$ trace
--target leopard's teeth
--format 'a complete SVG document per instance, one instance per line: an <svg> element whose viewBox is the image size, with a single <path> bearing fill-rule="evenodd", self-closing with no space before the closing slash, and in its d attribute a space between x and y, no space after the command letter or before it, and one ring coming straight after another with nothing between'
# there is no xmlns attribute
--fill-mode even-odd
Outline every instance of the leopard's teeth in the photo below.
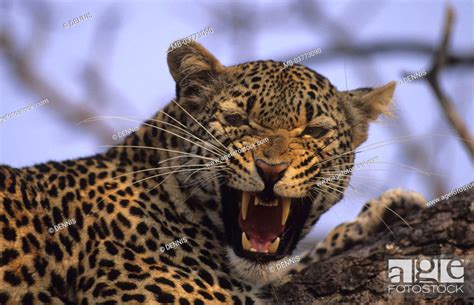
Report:
<svg viewBox="0 0 474 305"><path fill-rule="evenodd" d="M255 197L254 204L256 206L261 205L262 204L258 198L259 197Z"/></svg>
<svg viewBox="0 0 474 305"><path fill-rule="evenodd" d="M284 200L283 198L282 206L283 210L282 211L282 215L281 224L284 225L285 225L289 215L290 207L291 203L291 199L289 199L285 198Z"/></svg>
<svg viewBox="0 0 474 305"><path fill-rule="evenodd" d="M242 219L245 220L246 220L248 208L249 203L250 199L250 194L247 192L243 192L242 199L241 209Z"/></svg>
<svg viewBox="0 0 474 305"><path fill-rule="evenodd" d="M269 253L275 253L277 250L280 242L280 238L278 236L270 245L269 250L268 248Z"/></svg>
<svg viewBox="0 0 474 305"><path fill-rule="evenodd" d="M242 232L242 238L241 236L242 241L242 245L243 249L248 251L249 249L250 251L250 242L247 237L245 233L246 232Z"/></svg>

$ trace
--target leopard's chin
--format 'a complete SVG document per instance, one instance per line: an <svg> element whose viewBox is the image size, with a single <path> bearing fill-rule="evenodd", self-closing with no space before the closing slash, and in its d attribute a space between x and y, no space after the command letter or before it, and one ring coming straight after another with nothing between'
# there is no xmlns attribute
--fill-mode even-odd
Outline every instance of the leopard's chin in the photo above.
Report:
<svg viewBox="0 0 474 305"><path fill-rule="evenodd" d="M223 220L228 241L232 247L235 254L242 258L259 263L265 263L278 260L290 254L296 247L301 237L302 230L309 214L311 203L311 198L286 198L278 197L273 194L247 192L224 186L221 191L222 198Z"/></svg>

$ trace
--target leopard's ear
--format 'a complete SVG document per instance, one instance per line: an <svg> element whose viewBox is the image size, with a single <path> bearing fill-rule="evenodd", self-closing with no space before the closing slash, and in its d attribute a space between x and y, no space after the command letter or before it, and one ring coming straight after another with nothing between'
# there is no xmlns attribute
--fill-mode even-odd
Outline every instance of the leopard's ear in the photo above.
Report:
<svg viewBox="0 0 474 305"><path fill-rule="evenodd" d="M368 123L369 123L375 120L382 114L392 116L391 105L396 84L393 80L385 85L373 88L363 88L341 92L343 106L346 112L349 123L352 128L354 137L354 148L358 146L367 139L368 127Z"/></svg>
<svg viewBox="0 0 474 305"><path fill-rule="evenodd" d="M202 109L202 104L216 89L218 76L224 71L224 66L207 50L201 45L193 41L188 43L180 42L178 48L169 48L168 53L167 60L170 72L176 83L176 99L188 108L189 110Z"/></svg>

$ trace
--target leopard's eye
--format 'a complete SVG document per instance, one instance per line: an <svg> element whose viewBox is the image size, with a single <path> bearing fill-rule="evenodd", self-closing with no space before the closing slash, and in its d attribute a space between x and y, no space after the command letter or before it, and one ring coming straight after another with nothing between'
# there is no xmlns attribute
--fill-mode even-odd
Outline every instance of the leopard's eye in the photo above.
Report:
<svg viewBox="0 0 474 305"><path fill-rule="evenodd" d="M233 125L231 126L238 127L247 124L249 124L248 123L247 119L243 118L240 114L230 114L232 115L228 115L224 116L224 118L228 124Z"/></svg>
<svg viewBox="0 0 474 305"><path fill-rule="evenodd" d="M318 138L324 136L329 130L325 128L321 127L308 127L303 131L302 135L309 135L313 137L314 138Z"/></svg>

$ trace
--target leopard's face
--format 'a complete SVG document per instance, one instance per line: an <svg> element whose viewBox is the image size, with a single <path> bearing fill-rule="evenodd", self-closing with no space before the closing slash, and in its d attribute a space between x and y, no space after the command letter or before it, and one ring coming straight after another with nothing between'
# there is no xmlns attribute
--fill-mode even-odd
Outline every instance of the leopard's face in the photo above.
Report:
<svg viewBox="0 0 474 305"><path fill-rule="evenodd" d="M328 176L324 171L348 169L353 159L353 153L341 154L351 151L351 132L344 112L338 100L337 92L327 79L303 66L295 66L283 70L283 63L269 61L259 61L228 68L227 74L227 86L209 102L209 125L227 147L228 151L236 151L230 158L223 158L227 168L222 186L222 204L227 234L236 255L252 261L263 262L280 259L291 252L309 227L304 225L315 221L319 211L325 210L340 199L345 183L338 187L341 192L333 192L334 184L316 184ZM318 193L327 194L327 202L316 202L312 200Z"/></svg>
<svg viewBox="0 0 474 305"><path fill-rule="evenodd" d="M170 69L177 83L178 100L212 133L213 137L207 134L194 125L195 133L216 144L214 136L231 155L222 158L215 170L220 172L219 180L222 211L221 215L229 242L235 255L241 259L260 264L281 259L292 252L301 238L306 234L322 213L342 198L342 194L348 183L348 179L326 182L322 181L337 173L351 168L354 160L354 149L367 138L367 122L375 119L388 104L394 89L393 84L375 90L366 89L340 93L326 78L306 67L297 65L284 69L283 63L271 61L258 61L230 67L224 67L200 45L192 43L168 58Z"/></svg>

